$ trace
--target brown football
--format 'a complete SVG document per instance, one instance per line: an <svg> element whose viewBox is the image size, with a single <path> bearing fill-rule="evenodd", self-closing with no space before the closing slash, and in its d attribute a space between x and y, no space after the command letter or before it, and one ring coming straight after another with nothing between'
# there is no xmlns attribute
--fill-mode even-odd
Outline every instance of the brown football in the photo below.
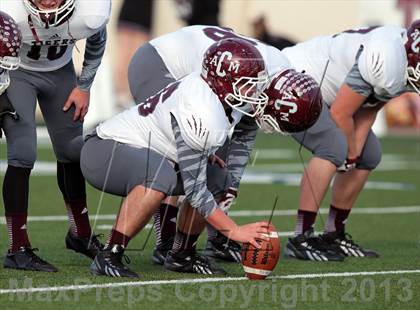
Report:
<svg viewBox="0 0 420 310"><path fill-rule="evenodd" d="M273 224L270 224L269 229L270 240L268 241L259 240L261 247L260 249L255 248L252 244L244 244L242 251L242 264L247 277L253 280L262 280L266 278L272 271L276 266L279 259L280 253L280 241L278 236L277 231Z"/></svg>

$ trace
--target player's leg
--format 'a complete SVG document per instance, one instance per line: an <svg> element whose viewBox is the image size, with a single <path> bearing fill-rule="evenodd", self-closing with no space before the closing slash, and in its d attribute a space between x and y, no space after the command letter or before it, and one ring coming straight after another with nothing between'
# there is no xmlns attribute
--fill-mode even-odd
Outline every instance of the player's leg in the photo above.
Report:
<svg viewBox="0 0 420 310"><path fill-rule="evenodd" d="M39 102L52 143L57 160L57 183L63 197L69 220L70 228L65 240L67 248L83 254L93 259L101 245L96 236L92 236L87 207L85 181L80 169L80 153L83 143L83 135L82 137L83 126L80 121L73 122L74 106L67 112L63 112L63 107L69 95L76 85L76 77L72 62L60 69L52 72L47 72L43 73L43 80L39 97Z"/></svg>
<svg viewBox="0 0 420 310"><path fill-rule="evenodd" d="M289 239L286 250L286 255L301 259L325 261L330 260L343 260L343 256L333 249L329 248L320 239L313 236L313 228L319 207L329 187L331 181L336 172L336 167L340 166L345 160L347 152L347 146L345 137L341 130L336 127L330 116L329 110L325 104L317 123L304 133L293 134L293 137L299 144L302 143L304 147L313 153L313 157L305 169L302 177L300 189L300 199L295 231L295 238Z"/></svg>
<svg viewBox="0 0 420 310"><path fill-rule="evenodd" d="M128 78L130 90L132 95L135 100L136 104L139 104L149 97L155 94L163 88L175 80L169 72L160 56L156 50L149 42L138 48L131 60L128 70ZM158 264L163 264L165 258L167 253L172 247L173 242L176 231L176 222L178 210L176 197L167 197L159 208L154 216L154 225L156 236L156 246L153 252L152 261Z"/></svg>
<svg viewBox="0 0 420 310"><path fill-rule="evenodd" d="M176 173L172 165L166 158L151 150L135 148L110 140L103 140L94 135L88 140L83 148L81 156L81 167L84 175L91 185L102 191L121 196L126 197L109 237L104 250L99 252L91 266L92 272L102 275L136 277L137 275L122 264L121 260L124 250L128 243L149 220L166 196L174 191L177 181Z"/></svg>
<svg viewBox="0 0 420 310"><path fill-rule="evenodd" d="M20 117L17 121L7 117L4 120L4 129L7 141L8 159L8 165L3 184L3 198L10 245L9 250L4 262L4 267L37 271L58 271L55 267L44 261L34 254L31 248L27 232L27 222L29 187L29 180L30 174L36 159L36 134L35 113L37 89L37 80L31 72L20 69L10 73L11 77L11 83L7 91L8 96Z"/></svg>
<svg viewBox="0 0 420 310"><path fill-rule="evenodd" d="M173 271L194 273L211 274L226 274L225 270L215 264L212 259L198 254L196 250L196 244L198 239L206 224L205 219L184 200L180 204L180 209L178 217L178 223L173 245L172 249L168 252L164 264L165 268ZM216 164L207 164L207 185L209 190L213 195L216 201L219 201L227 190L231 183L230 177L226 167L223 168ZM182 187L182 180L179 178L179 187Z"/></svg>
<svg viewBox="0 0 420 310"><path fill-rule="evenodd" d="M360 157L359 162L354 170L341 174L337 174L334 180L332 191L332 200L326 225L324 235L322 236L325 241L339 244L341 250L346 256L365 257L378 257L377 253L371 250L365 249L354 242L350 236L345 233L345 226L349 215L354 204L365 184L371 171L376 168L381 159L381 149L379 139L370 131Z"/></svg>

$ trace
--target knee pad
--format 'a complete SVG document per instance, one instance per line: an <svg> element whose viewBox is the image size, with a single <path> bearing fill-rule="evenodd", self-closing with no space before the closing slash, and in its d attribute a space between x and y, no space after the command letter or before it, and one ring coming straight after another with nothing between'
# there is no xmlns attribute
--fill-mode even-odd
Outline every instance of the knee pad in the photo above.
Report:
<svg viewBox="0 0 420 310"><path fill-rule="evenodd" d="M77 135L69 139L68 138L62 139L55 137L53 145L54 150L56 157L59 162L65 163L80 162L80 153L84 143L82 135Z"/></svg>
<svg viewBox="0 0 420 310"><path fill-rule="evenodd" d="M32 169L36 160L37 155L36 150L36 142L29 138L24 136L17 139L8 139L7 143L8 155L8 164L15 167L22 168L27 168Z"/></svg>
<svg viewBox="0 0 420 310"><path fill-rule="evenodd" d="M371 131L367 139L361 154L357 165L356 166L357 169L372 170L376 168L379 164L381 160L382 153L380 143L378 138L374 135L372 131Z"/></svg>

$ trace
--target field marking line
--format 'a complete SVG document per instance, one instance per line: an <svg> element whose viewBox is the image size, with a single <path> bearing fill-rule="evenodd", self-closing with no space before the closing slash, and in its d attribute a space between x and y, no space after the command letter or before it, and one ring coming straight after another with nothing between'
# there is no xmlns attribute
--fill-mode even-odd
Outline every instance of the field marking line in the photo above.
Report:
<svg viewBox="0 0 420 310"><path fill-rule="evenodd" d="M420 213L420 206L397 206L395 207L383 207L373 208L369 207L365 208L356 208L352 210L352 214L401 214ZM271 214L271 210L234 210L229 212L229 216L234 217L242 217L263 216L267 216ZM47 222L64 221L68 221L68 217L65 215L55 215L51 216L28 216L28 222ZM274 216L293 216L297 214L297 209L287 209L285 210L277 210L274 212ZM100 214L96 216L90 216L90 220L115 220L117 214ZM320 211L321 214L327 214L330 210L326 208L321 208ZM0 224L6 224L4 217L0 217Z"/></svg>
<svg viewBox="0 0 420 310"><path fill-rule="evenodd" d="M52 291L68 291L81 290L98 289L120 287L148 286L157 285L189 284L200 283L224 282L235 281L243 281L248 279L245 277L219 277L217 278L198 278L186 279L164 280L141 281L123 282L115 282L96 284L74 285L63 286L41 287L10 289L0 289L0 295L4 294L23 293L54 292ZM288 279L311 279L324 278L345 277L364 276L387 275L416 274L420 274L420 269L414 270L401 270L379 271L349 272L335 273L303 274L299 274L279 276L274 276L267 278L267 280Z"/></svg>

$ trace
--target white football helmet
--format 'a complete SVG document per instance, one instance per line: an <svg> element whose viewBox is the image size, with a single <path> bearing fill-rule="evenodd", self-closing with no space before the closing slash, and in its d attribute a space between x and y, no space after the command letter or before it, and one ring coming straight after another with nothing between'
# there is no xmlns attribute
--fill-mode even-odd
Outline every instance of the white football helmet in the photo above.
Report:
<svg viewBox="0 0 420 310"><path fill-rule="evenodd" d="M28 12L37 23L42 26L46 28L58 26L69 18L73 12L75 8L75 0L23 0L25 7ZM44 2L50 4L53 2L53 4L58 4L52 9L46 9L39 6Z"/></svg>

